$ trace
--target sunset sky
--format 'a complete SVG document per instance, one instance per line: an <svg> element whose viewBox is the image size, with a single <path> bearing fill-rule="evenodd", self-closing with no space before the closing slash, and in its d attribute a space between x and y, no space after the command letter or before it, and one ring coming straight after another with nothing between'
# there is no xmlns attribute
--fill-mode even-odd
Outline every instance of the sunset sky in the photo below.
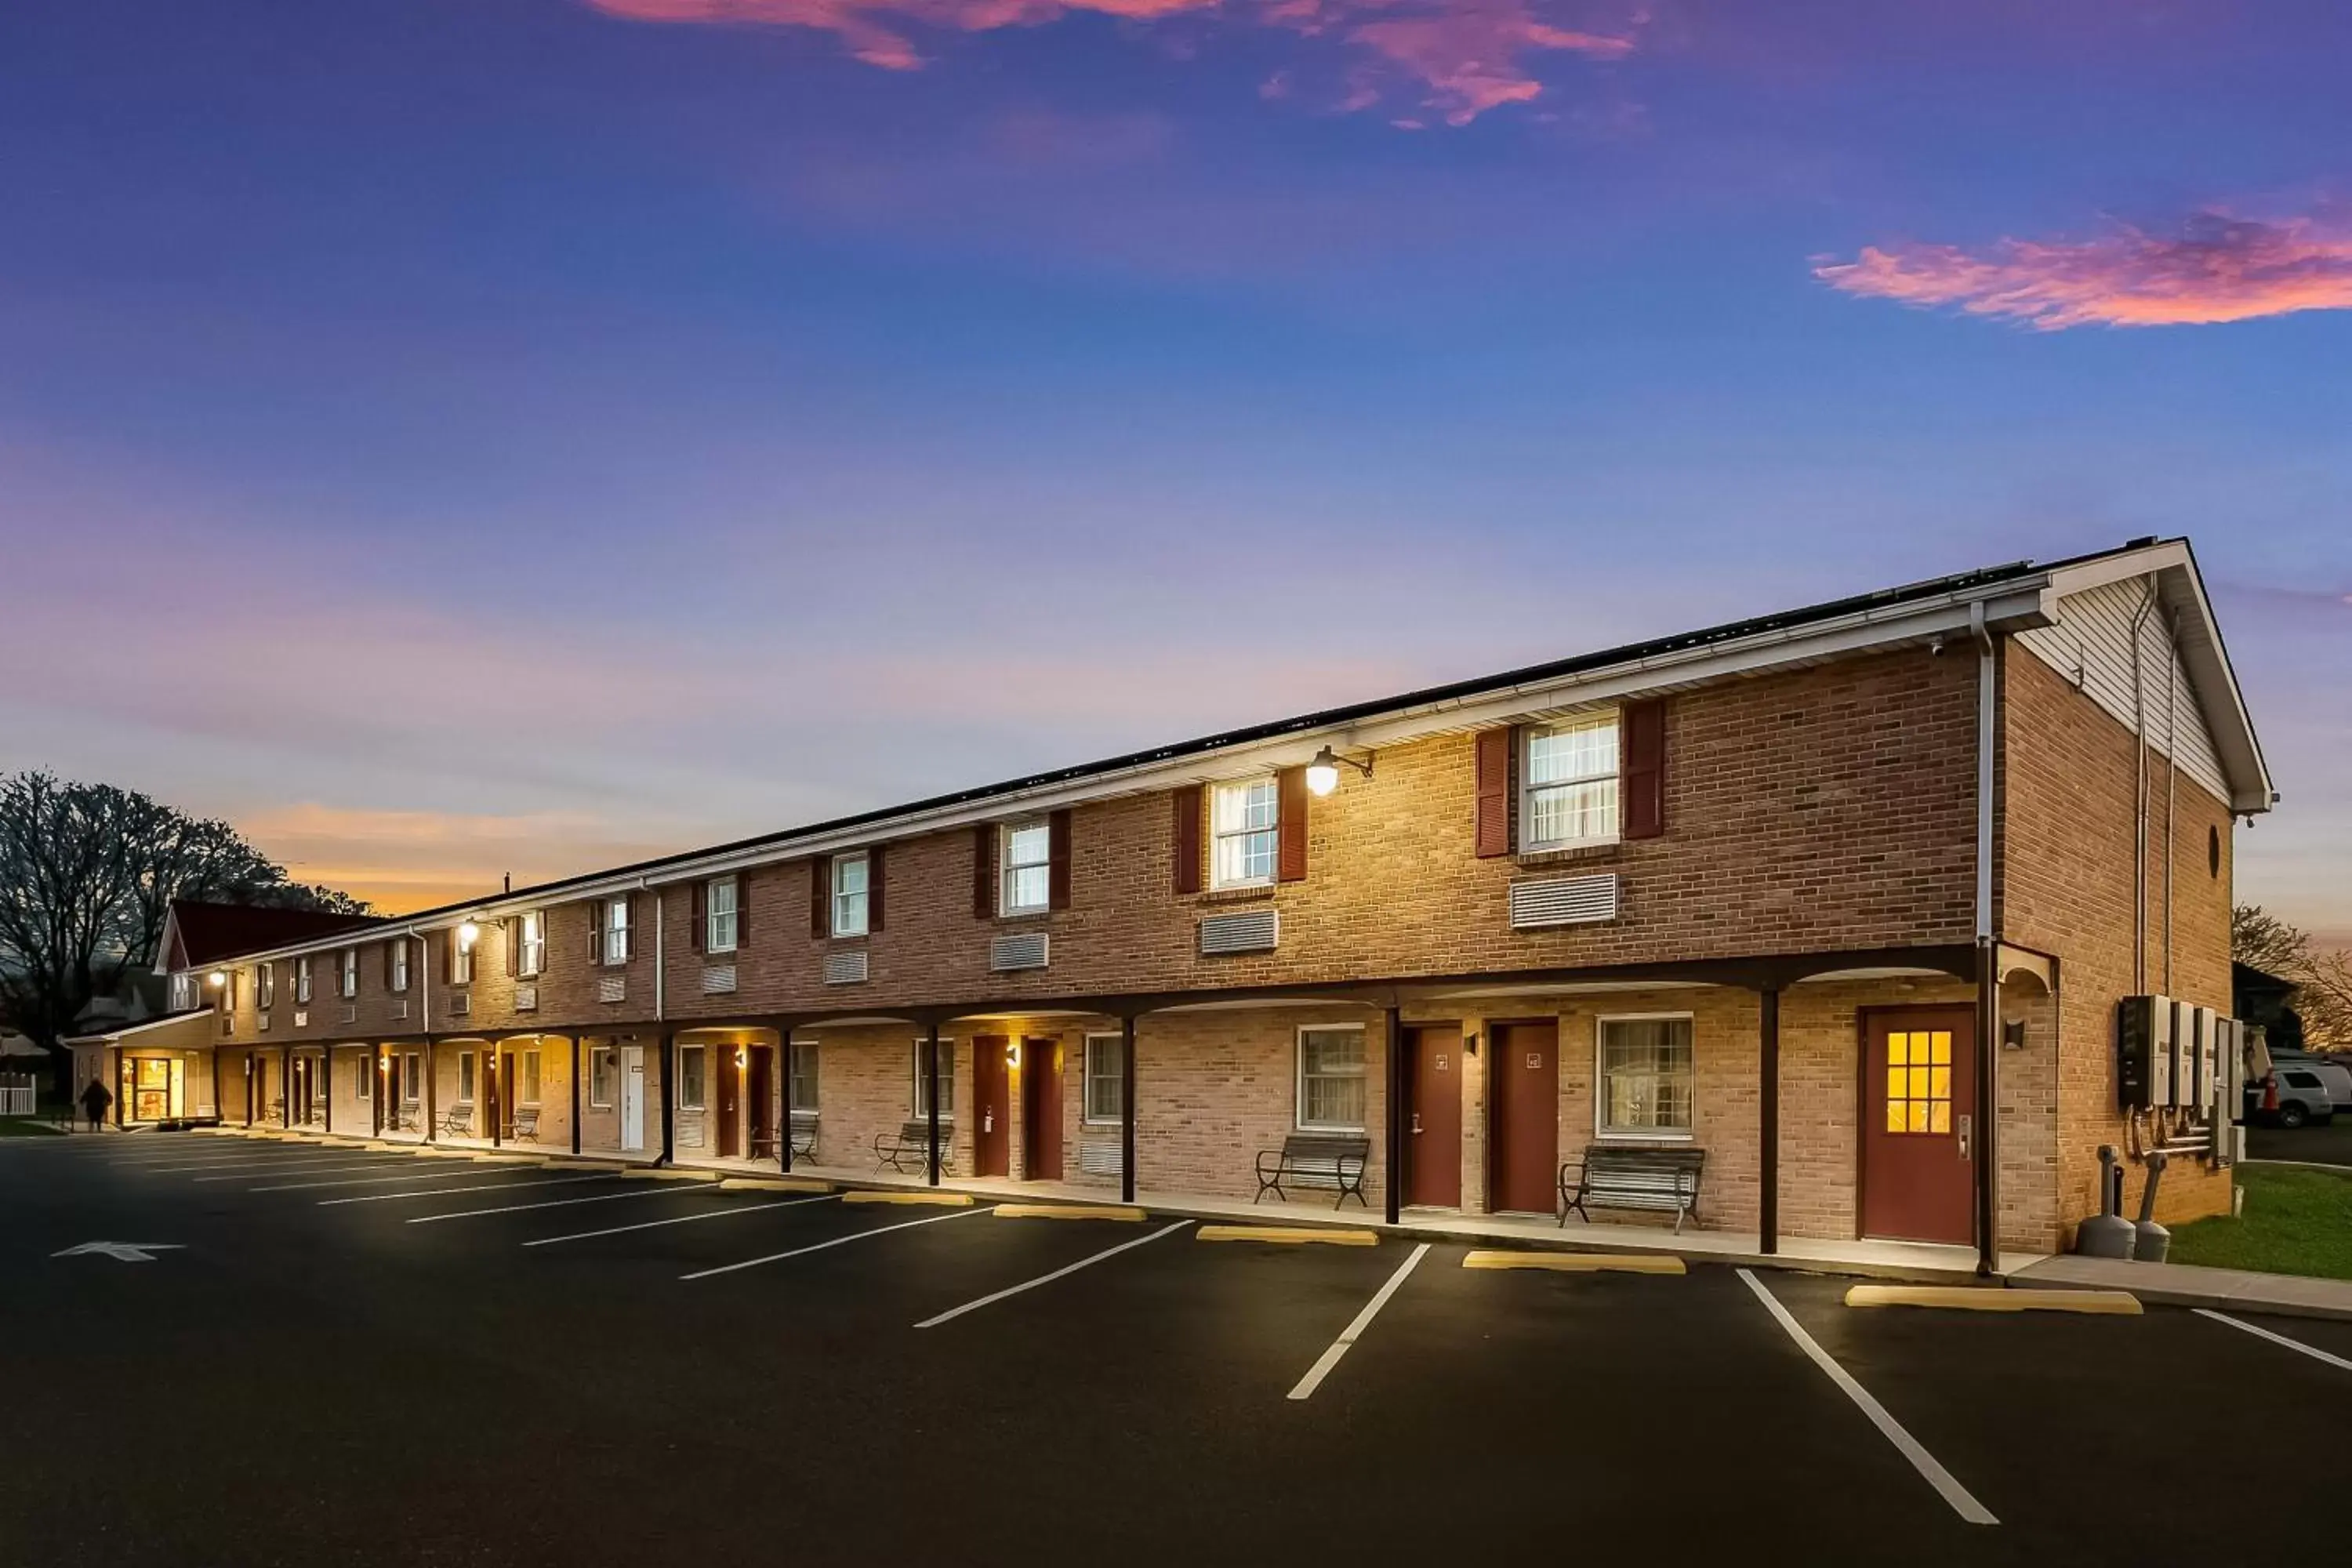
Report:
<svg viewBox="0 0 2352 1568"><path fill-rule="evenodd" d="M45 767L229 817L303 879L336 882L395 910L1148 743L1962 568L2183 532L2194 540L2285 802L2242 838L2240 895L2352 942L2352 5L2326 0L80 0L0 6L0 766Z"/></svg>

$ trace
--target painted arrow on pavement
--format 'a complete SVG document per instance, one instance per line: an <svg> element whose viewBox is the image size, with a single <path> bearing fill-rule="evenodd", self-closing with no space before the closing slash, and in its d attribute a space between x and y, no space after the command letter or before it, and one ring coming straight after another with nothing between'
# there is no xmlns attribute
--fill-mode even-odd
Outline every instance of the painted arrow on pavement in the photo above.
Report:
<svg viewBox="0 0 2352 1568"><path fill-rule="evenodd" d="M182 1244L141 1243L135 1244L107 1241L91 1241L51 1254L53 1258L103 1255L123 1262L142 1263L155 1260L150 1255L153 1252L182 1249Z"/></svg>

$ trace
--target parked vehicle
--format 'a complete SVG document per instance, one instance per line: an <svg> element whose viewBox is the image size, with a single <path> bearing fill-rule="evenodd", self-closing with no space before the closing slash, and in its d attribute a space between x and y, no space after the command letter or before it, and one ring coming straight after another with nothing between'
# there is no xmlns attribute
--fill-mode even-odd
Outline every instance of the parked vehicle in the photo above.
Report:
<svg viewBox="0 0 2352 1568"><path fill-rule="evenodd" d="M2332 1121L2336 1104L2323 1073L2329 1069L2292 1060L2276 1062L2269 1077L2247 1086L2245 1118L2249 1124L2260 1122L2291 1130L2309 1124L2326 1124Z"/></svg>
<svg viewBox="0 0 2352 1568"><path fill-rule="evenodd" d="M2332 1108L2337 1111L2352 1110L2352 1061L2336 1055L2305 1051L2273 1052L2273 1065L2317 1074L2327 1091Z"/></svg>

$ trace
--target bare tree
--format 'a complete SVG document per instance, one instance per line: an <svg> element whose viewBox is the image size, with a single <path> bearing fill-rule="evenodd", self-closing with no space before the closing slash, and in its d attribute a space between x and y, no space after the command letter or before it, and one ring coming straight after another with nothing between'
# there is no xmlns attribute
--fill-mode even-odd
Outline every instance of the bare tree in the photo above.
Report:
<svg viewBox="0 0 2352 1568"><path fill-rule="evenodd" d="M2352 968L2344 953L2315 950L2309 933L2256 906L2238 906L2232 913L2232 959L2292 984L2295 987L2292 1004L2308 1044L2321 1049L2352 1049Z"/></svg>
<svg viewBox="0 0 2352 1568"><path fill-rule="evenodd" d="M128 973L153 963L170 904L176 898L193 898L362 913L367 907L339 892L290 883L285 872L220 820L193 818L137 791L61 781L44 772L0 776L0 1007L32 1038L53 1048L92 999L117 992ZM60 1055L54 1063L60 1092L70 1092L69 1064Z"/></svg>

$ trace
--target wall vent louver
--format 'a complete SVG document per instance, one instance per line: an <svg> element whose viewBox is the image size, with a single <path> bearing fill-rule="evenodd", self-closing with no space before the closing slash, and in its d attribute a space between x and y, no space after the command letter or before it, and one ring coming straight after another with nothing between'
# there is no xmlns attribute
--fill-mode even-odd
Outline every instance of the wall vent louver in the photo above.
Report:
<svg viewBox="0 0 2352 1568"><path fill-rule="evenodd" d="M868 953L863 948L827 952L824 963L824 980L826 984L844 984L862 983L868 979Z"/></svg>
<svg viewBox="0 0 2352 1568"><path fill-rule="evenodd" d="M270 1026L270 1015L267 1013L257 1014L255 1024L257 1032L268 1032Z"/></svg>
<svg viewBox="0 0 2352 1568"><path fill-rule="evenodd" d="M703 994L719 994L734 993L738 988L738 976L736 964L729 963L707 963L701 971L701 990Z"/></svg>
<svg viewBox="0 0 2352 1568"><path fill-rule="evenodd" d="M307 1027L309 1024L309 1016L307 1008L294 1011L292 1017L292 1026L298 1028Z"/></svg>
<svg viewBox="0 0 2352 1568"><path fill-rule="evenodd" d="M1279 931L1278 910L1267 908L1205 917L1199 923L1199 952L1203 955L1238 954L1273 951L1277 945Z"/></svg>
<svg viewBox="0 0 2352 1568"><path fill-rule="evenodd" d="M1509 889L1509 920L1513 929L1528 929L1610 921L1618 915L1620 876L1612 872L1532 881L1513 882Z"/></svg>
<svg viewBox="0 0 2352 1568"><path fill-rule="evenodd" d="M446 1012L453 1016L465 1016L470 1015L470 994L464 992L452 992L446 999Z"/></svg>
<svg viewBox="0 0 2352 1568"><path fill-rule="evenodd" d="M357 1011L355 1005L347 1004L341 1006L339 1014L340 1023L346 1025L356 1023Z"/></svg>
<svg viewBox="0 0 2352 1568"><path fill-rule="evenodd" d="M1097 1175L1119 1175L1123 1167L1123 1146L1119 1141L1097 1139L1081 1142L1078 1163L1083 1173Z"/></svg>
<svg viewBox="0 0 2352 1568"><path fill-rule="evenodd" d="M389 1016L394 1020L405 1020L409 1016L409 1003L404 999L398 999L390 1004Z"/></svg>
<svg viewBox="0 0 2352 1568"><path fill-rule="evenodd" d="M539 1005L539 989L536 984L520 984L515 987L512 1005L514 1009L519 1012L537 1011Z"/></svg>
<svg viewBox="0 0 2352 1568"><path fill-rule="evenodd" d="M627 993L625 977L617 975L599 977L597 984L597 998L600 1004L614 1004L625 1001Z"/></svg>
<svg viewBox="0 0 2352 1568"><path fill-rule="evenodd" d="M999 973L1045 968L1049 960L1049 936L1047 932L1032 931L1008 933L996 936L992 942L991 965L992 971Z"/></svg>

